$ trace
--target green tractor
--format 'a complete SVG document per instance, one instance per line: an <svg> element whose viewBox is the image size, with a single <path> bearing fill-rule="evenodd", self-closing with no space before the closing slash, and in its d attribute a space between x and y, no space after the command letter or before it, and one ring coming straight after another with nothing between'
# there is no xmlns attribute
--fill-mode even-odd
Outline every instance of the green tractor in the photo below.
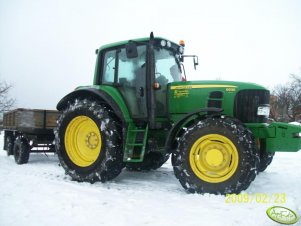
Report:
<svg viewBox="0 0 301 226"><path fill-rule="evenodd" d="M56 148L61 165L73 180L90 182L111 180L119 175L124 167L130 170L153 170L162 166L170 157L176 177L187 191L193 193L211 193L216 194L239 193L243 190L247 189L258 173L264 171L271 162L275 151L295 152L301 149L301 127L282 123L268 123L270 94L268 90L256 84L224 81L186 81L185 69L183 63L185 58L192 57L195 68L198 63L197 55L184 55L184 43L177 44L166 39L154 37L152 32L150 37L115 43L103 46L96 50L97 58L93 85L80 87L66 96L58 103L57 108L61 113L55 133Z"/></svg>

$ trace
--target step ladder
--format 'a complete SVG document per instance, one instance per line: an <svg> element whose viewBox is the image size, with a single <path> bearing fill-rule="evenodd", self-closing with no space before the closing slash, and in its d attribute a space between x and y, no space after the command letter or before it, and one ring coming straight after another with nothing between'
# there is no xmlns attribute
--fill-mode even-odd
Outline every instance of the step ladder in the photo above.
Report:
<svg viewBox="0 0 301 226"><path fill-rule="evenodd" d="M144 157L145 149L147 140L148 132L148 124L144 127L142 128L138 127L133 123L129 123L127 131L125 143L124 148L124 156L123 161L126 162L142 162Z"/></svg>

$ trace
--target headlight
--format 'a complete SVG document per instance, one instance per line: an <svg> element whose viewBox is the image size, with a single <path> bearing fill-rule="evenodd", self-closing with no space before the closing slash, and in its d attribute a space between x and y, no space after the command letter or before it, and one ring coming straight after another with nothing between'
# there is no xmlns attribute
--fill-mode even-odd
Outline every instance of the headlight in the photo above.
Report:
<svg viewBox="0 0 301 226"><path fill-rule="evenodd" d="M257 110L257 115L262 116L266 116L268 117L270 113L270 106L268 105L262 105L264 106L259 106Z"/></svg>

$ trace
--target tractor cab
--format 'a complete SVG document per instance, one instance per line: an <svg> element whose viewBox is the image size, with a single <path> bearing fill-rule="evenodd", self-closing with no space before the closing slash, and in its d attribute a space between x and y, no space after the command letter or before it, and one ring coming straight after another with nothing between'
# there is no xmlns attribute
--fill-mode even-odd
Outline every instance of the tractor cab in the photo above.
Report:
<svg viewBox="0 0 301 226"><path fill-rule="evenodd" d="M99 49L97 67L97 71L95 80L97 85L102 85L116 87L127 105L129 112L133 120L140 121L150 122L150 127L156 128L156 118L168 118L168 107L167 88L170 83L185 81L186 77L183 63L184 55L183 56L185 43L182 41L179 45L163 38L154 38L152 34L150 38L146 38L126 41L105 46ZM193 56L195 60L198 57Z"/></svg>

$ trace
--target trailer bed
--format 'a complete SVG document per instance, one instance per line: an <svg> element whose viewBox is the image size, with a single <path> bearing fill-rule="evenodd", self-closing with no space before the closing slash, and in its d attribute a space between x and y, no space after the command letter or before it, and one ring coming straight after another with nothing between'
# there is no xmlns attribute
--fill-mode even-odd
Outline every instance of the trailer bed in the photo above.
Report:
<svg viewBox="0 0 301 226"><path fill-rule="evenodd" d="M5 113L4 112L3 123L3 128L6 129L12 130L33 131L37 129L40 131L44 129L51 129L51 130L56 127L56 121L59 115L59 112L54 110L50 110L30 109L19 108L12 111Z"/></svg>
<svg viewBox="0 0 301 226"><path fill-rule="evenodd" d="M19 108L8 112L4 113L3 119L4 139L4 150L6 150L8 155L14 155L15 159L18 164L22 164L28 162L29 152L54 152L54 129L56 126L56 122L61 112L54 110L30 109ZM24 158L20 160L20 154L23 154L24 152L28 152Z"/></svg>

